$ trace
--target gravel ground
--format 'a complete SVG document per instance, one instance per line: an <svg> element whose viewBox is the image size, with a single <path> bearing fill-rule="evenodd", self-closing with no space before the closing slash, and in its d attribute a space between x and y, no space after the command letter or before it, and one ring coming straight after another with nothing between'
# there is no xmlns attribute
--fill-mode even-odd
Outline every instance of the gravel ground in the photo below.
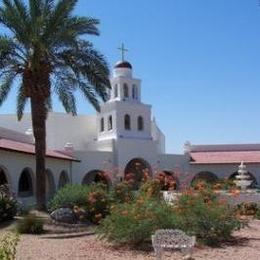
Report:
<svg viewBox="0 0 260 260"><path fill-rule="evenodd" d="M40 236L26 235L22 236L17 249L17 255L16 259L21 260L69 260L76 259L99 260L117 260L121 259L126 260L141 260L155 259L153 252L130 251L126 249L114 248L103 241L99 241L96 236L86 232L74 234L75 238L73 232L67 236L63 234L61 235L44 235ZM227 244L220 248L195 248L193 255L194 259L213 260L211 259L222 260L260 260L260 220L255 220L250 222L249 227L235 233L235 242ZM164 259L182 259L181 255L178 253L165 252Z"/></svg>

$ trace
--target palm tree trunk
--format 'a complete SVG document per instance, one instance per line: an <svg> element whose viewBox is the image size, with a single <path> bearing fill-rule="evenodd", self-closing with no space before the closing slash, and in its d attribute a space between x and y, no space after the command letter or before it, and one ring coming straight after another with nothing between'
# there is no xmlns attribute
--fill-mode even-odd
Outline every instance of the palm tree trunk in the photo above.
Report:
<svg viewBox="0 0 260 260"><path fill-rule="evenodd" d="M46 142L46 117L47 113L44 99L42 96L38 97L33 96L31 99L31 104L32 124L35 141L35 145L36 167L36 194L37 210L45 210L46 208L45 203L46 205L46 193L45 184L46 180L45 169Z"/></svg>

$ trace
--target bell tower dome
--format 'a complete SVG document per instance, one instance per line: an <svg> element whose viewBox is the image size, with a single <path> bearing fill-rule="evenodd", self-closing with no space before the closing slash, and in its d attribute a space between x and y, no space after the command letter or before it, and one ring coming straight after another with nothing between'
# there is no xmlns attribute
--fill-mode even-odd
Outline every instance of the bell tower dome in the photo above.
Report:
<svg viewBox="0 0 260 260"><path fill-rule="evenodd" d="M132 102L139 102L141 101L140 94L141 96L140 84L140 80L136 79L133 78L133 68L131 64L127 61L125 59L125 52L129 50L124 48L124 43L120 48L118 48L121 52L121 60L116 63L113 69L113 73L111 81L111 86L112 86L110 94L110 100L108 101L114 101L116 100Z"/></svg>
<svg viewBox="0 0 260 260"><path fill-rule="evenodd" d="M113 76L111 80L111 87L110 100L108 101L118 100L132 102L139 102L141 101L140 97L141 93L140 88L140 80L133 78L133 69L131 64L127 61L120 61L115 64L113 71Z"/></svg>

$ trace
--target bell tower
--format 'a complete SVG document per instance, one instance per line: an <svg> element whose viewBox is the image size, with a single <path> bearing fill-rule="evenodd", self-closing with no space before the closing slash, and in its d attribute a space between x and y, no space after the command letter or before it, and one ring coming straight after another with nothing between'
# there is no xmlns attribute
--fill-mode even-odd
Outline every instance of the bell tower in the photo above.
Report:
<svg viewBox="0 0 260 260"><path fill-rule="evenodd" d="M151 106L141 103L141 80L137 79L133 77L133 69L131 64L125 60L125 54L126 50L123 45L119 48L122 53L121 61L116 63L113 69L113 74L111 80L111 84L110 99L101 106L101 110L97 117L98 133L98 141L113 139L118 139L122 138L127 139L138 139L151 140Z"/></svg>

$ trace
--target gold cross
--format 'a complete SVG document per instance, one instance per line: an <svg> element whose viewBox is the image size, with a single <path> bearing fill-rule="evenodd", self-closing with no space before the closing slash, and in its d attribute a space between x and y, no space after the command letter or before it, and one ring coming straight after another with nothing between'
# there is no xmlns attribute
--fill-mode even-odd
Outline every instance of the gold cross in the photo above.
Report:
<svg viewBox="0 0 260 260"><path fill-rule="evenodd" d="M123 62L125 57L125 52L126 52L129 50L124 48L124 44L122 42L121 47L117 48L121 51L121 57Z"/></svg>

